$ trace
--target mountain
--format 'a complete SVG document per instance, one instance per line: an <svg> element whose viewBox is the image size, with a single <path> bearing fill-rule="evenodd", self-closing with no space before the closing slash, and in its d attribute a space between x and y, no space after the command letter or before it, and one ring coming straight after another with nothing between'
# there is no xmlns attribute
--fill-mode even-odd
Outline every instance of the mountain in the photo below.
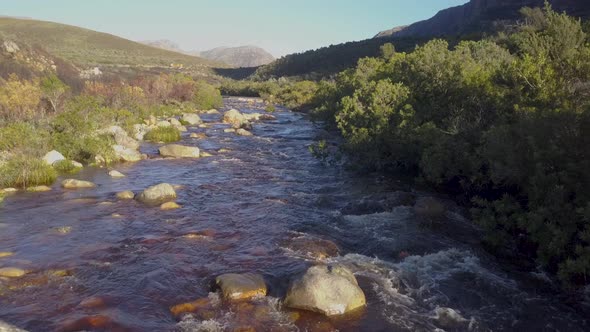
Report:
<svg viewBox="0 0 590 332"><path fill-rule="evenodd" d="M270 53L259 47L253 46L241 46L239 47L220 47L210 50L197 53L198 56L211 60L225 63L235 67L256 67L268 64L276 59Z"/></svg>
<svg viewBox="0 0 590 332"><path fill-rule="evenodd" d="M492 30L494 22L503 21L515 21L520 18L519 9L523 7L543 7L545 0L471 0L466 4L442 10L433 17L429 19L415 23L402 29L398 28L381 32L375 37L397 36L395 37L430 37L476 33ZM590 17L590 1L586 0L549 0L554 10L567 12L570 15L581 17Z"/></svg>
<svg viewBox="0 0 590 332"><path fill-rule="evenodd" d="M68 61L82 68L90 68L94 67L111 68L118 70L127 70L131 68L145 70L156 67L161 68L182 68L193 73L212 73L211 67L226 67L226 65L214 61L149 46L109 34L63 24L35 20L0 17L0 39L6 40L41 48L53 55Z"/></svg>
<svg viewBox="0 0 590 332"><path fill-rule="evenodd" d="M176 52L181 53L185 53L180 47L178 44L170 40L164 39L160 39L162 40L155 40L141 41L141 43L147 45L158 48L162 49Z"/></svg>

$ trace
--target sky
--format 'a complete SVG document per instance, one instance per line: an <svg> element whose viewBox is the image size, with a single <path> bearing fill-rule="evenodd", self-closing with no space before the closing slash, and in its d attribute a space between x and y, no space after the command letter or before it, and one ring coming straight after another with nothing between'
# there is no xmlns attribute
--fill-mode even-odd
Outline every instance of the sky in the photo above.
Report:
<svg viewBox="0 0 590 332"><path fill-rule="evenodd" d="M277 57L288 54L340 43L371 38L380 31L430 18L442 9L463 4L469 0L245 0L101 0L97 1L81 0L0 0L0 15L32 18L68 24L108 33L137 41L167 39L179 44L182 49L189 51L201 51L221 46L255 45L264 48Z"/></svg>

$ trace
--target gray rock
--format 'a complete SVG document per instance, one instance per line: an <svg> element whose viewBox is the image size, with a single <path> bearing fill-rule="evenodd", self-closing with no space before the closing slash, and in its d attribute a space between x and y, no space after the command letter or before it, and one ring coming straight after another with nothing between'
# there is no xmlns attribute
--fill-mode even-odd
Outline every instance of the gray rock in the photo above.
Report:
<svg viewBox="0 0 590 332"><path fill-rule="evenodd" d="M160 147L159 151L160 155L165 157L188 158L200 158L200 151L198 147L194 147L186 146L175 144L171 144Z"/></svg>
<svg viewBox="0 0 590 332"><path fill-rule="evenodd" d="M332 266L324 265L317 265L309 268L301 278L294 281L289 288L287 295L284 302L287 307L317 312L328 316L341 315L362 307L366 306L366 299L364 294L358 285L357 281L353 274L349 270L342 266L336 265Z"/></svg>
<svg viewBox="0 0 590 332"><path fill-rule="evenodd" d="M184 115L183 113L182 121L183 121L189 125L198 125L202 123L203 122L200 117L196 114L192 113L185 113Z"/></svg>
<svg viewBox="0 0 590 332"><path fill-rule="evenodd" d="M142 193L137 196L137 200L144 203L151 205L159 205L166 202L173 201L177 198L176 193L172 185L166 183L162 183L145 189Z"/></svg>

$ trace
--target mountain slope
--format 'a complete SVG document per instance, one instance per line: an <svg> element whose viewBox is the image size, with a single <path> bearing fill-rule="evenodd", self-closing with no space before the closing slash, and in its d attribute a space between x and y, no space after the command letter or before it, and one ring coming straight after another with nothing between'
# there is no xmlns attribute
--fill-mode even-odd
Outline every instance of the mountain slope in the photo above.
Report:
<svg viewBox="0 0 590 332"><path fill-rule="evenodd" d="M153 47L105 33L98 32L82 28L51 22L10 18L0 18L0 37L6 39L35 46L39 46L54 55L84 67L101 66L169 67L172 63L196 69L203 69L213 67L226 66L210 60Z"/></svg>
<svg viewBox="0 0 590 332"><path fill-rule="evenodd" d="M178 44L170 40L166 39L162 39L160 40L153 40L141 41L141 43L150 46L162 49L176 52L181 53L185 53L180 47Z"/></svg>
<svg viewBox="0 0 590 332"><path fill-rule="evenodd" d="M519 9L523 7L542 7L545 0L471 0L466 4L442 10L433 17L429 19L415 23L402 29L394 29L381 32L375 37L393 36L402 37L430 37L465 34L478 33L492 30L494 21L513 21L519 18ZM564 11L571 15L581 17L590 17L590 1L586 0L550 0L549 2L556 11Z"/></svg>
<svg viewBox="0 0 590 332"><path fill-rule="evenodd" d="M220 47L207 51L196 53L201 57L211 60L225 63L235 67L256 67L270 63L276 59L273 56L265 50L256 46L241 46L239 47Z"/></svg>

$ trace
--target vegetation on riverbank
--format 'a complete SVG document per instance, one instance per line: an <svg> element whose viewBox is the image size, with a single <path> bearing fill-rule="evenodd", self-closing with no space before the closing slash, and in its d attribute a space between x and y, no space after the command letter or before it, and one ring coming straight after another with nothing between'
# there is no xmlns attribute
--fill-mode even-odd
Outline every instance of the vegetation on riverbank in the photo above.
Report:
<svg viewBox="0 0 590 332"><path fill-rule="evenodd" d="M164 75L143 77L130 81L86 81L81 92L76 93L52 72L41 72L27 80L7 71L6 77L0 78L0 174L0 187L25 187L50 184L55 180L57 173L70 173L76 170L70 161L75 161L87 164L115 161L114 147L116 143L113 133L101 132L110 126L119 126L132 136L136 134L136 126L150 121L152 117L175 116L194 109L207 110L221 105L221 95L218 89L202 81L195 81L190 77L182 75ZM171 142L181 139L177 128L157 128L147 133L149 140ZM57 162L51 166L40 159L50 150L58 150L69 162Z"/></svg>
<svg viewBox="0 0 590 332"><path fill-rule="evenodd" d="M257 94L269 101L310 109L315 118L340 131L346 140L343 149L354 164L365 169L394 173L401 170L415 173L424 181L471 204L474 220L486 230L485 242L496 252L511 255L518 253L527 255L552 272L568 287L587 284L590 273L590 154L590 86L590 44L580 21L554 11L548 5L543 9L523 9L524 23L509 34L503 33L481 41L464 41L451 48L446 40L432 40L409 53L397 52L391 43L381 47L381 57L361 59L356 67L344 71L332 79L319 82L291 82L283 79L264 82L230 82L221 87L225 93Z"/></svg>

